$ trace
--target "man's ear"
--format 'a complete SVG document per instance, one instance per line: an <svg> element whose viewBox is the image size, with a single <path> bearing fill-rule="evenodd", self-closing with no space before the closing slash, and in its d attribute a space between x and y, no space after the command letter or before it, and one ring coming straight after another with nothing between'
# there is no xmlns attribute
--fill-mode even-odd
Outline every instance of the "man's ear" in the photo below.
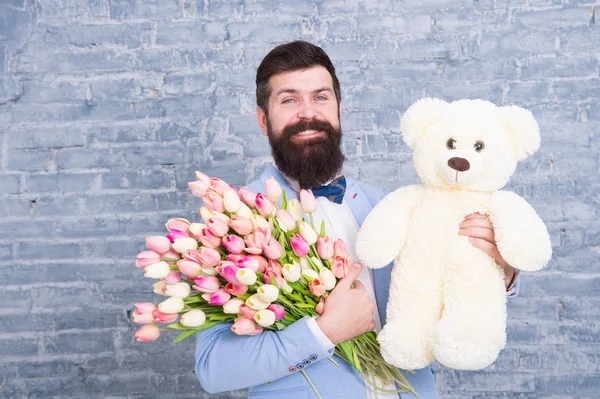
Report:
<svg viewBox="0 0 600 399"><path fill-rule="evenodd" d="M260 106L256 106L256 117L259 125L264 136L268 136L267 120L267 116L264 111Z"/></svg>

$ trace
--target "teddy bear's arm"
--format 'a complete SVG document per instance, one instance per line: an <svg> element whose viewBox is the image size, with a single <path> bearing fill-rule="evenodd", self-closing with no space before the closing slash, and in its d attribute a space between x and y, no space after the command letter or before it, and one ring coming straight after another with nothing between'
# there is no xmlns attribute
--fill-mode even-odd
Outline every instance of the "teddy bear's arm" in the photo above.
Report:
<svg viewBox="0 0 600 399"><path fill-rule="evenodd" d="M422 197L423 186L413 185L400 188L387 195L383 200L376 205L366 218L358 234L356 245L356 255L361 262L368 267L376 269L386 266L397 256L404 244L408 224L413 210L418 201Z"/></svg>
<svg viewBox="0 0 600 399"><path fill-rule="evenodd" d="M534 271L539 270L547 264L552 255L552 251L550 239L547 229L540 217L526 200L511 191L497 191L491 196L490 219L494 225L495 237L500 254L512 266L523 271Z"/></svg>

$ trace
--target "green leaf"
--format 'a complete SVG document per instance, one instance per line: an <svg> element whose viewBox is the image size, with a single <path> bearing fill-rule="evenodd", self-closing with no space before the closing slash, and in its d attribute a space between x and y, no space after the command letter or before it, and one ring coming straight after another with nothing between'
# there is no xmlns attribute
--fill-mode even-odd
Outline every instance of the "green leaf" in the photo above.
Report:
<svg viewBox="0 0 600 399"><path fill-rule="evenodd" d="M285 190L282 190L281 205L281 209L283 209L287 210L287 201L286 194Z"/></svg>
<svg viewBox="0 0 600 399"><path fill-rule="evenodd" d="M320 231L320 237L325 237L326 233L325 229L325 225L324 218L321 222Z"/></svg>
<svg viewBox="0 0 600 399"><path fill-rule="evenodd" d="M271 273L270 276L270 280L271 284L275 286L275 287L279 287L278 286L274 273Z"/></svg>
<svg viewBox="0 0 600 399"><path fill-rule="evenodd" d="M166 326L164 327L170 329L179 330L186 329L186 327L182 325L178 322L177 323L173 323Z"/></svg>
<svg viewBox="0 0 600 399"><path fill-rule="evenodd" d="M176 343L180 342L189 337L193 335L198 331L195 330L186 330L177 336L173 342Z"/></svg>
<svg viewBox="0 0 600 399"><path fill-rule="evenodd" d="M276 322L275 325L278 330L282 330L287 326L284 323L280 322Z"/></svg>

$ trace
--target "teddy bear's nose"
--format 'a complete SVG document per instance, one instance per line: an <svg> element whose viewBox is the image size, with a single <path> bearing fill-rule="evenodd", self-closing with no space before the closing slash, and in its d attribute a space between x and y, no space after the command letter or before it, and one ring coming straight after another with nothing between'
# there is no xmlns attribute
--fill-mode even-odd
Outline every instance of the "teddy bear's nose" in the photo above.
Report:
<svg viewBox="0 0 600 399"><path fill-rule="evenodd" d="M470 164L468 160L463 158L457 157L453 157L448 160L448 164L451 168L460 172L462 172L466 171L470 169Z"/></svg>

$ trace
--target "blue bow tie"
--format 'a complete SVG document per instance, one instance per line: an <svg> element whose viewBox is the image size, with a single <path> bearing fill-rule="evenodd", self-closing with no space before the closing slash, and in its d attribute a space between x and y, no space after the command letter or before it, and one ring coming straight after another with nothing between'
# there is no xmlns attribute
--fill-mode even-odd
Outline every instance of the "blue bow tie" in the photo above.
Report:
<svg viewBox="0 0 600 399"><path fill-rule="evenodd" d="M323 186L311 186L305 187L311 190L313 194L317 197L321 196L325 197L329 200L338 204L341 204L346 190L346 180L344 176L340 176L327 185Z"/></svg>

